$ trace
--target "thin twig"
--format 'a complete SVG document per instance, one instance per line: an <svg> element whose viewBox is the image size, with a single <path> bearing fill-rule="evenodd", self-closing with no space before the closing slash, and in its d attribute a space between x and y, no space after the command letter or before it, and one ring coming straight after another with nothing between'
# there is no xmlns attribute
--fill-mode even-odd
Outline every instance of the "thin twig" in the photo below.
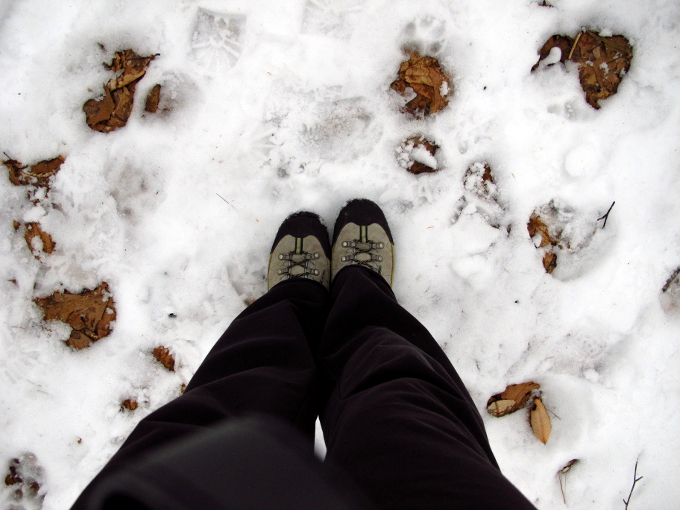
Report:
<svg viewBox="0 0 680 510"><path fill-rule="evenodd" d="M623 498L623 501L625 505L624 509L627 510L632 496L633 491L637 482L641 480L643 478L642 476L638 477L637 478L637 474L638 460L636 460L634 471L634 480L627 500Z"/></svg>
<svg viewBox="0 0 680 510"><path fill-rule="evenodd" d="M597 221L604 219L603 228L602 226L603 230L605 228L608 217L615 203L615 200L611 205L607 212L601 217L600 218L599 217Z"/></svg>
<svg viewBox="0 0 680 510"><path fill-rule="evenodd" d="M579 32L574 41L572 47L568 56L567 60L571 60L572 58L572 56L580 38L583 32Z"/></svg>
<svg viewBox="0 0 680 510"><path fill-rule="evenodd" d="M680 267L678 267L668 279L666 283L662 289L662 292L666 292L672 283L675 279L680 273Z"/></svg>
<svg viewBox="0 0 680 510"><path fill-rule="evenodd" d="M223 197L217 193L215 194L224 201L235 210L234 206Z"/></svg>

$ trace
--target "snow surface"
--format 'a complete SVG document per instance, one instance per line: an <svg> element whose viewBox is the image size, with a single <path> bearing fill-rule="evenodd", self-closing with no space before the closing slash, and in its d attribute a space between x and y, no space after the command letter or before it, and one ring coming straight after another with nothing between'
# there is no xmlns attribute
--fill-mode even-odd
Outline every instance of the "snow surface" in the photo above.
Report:
<svg viewBox="0 0 680 510"><path fill-rule="evenodd" d="M143 416L177 396L231 319L265 291L264 276L271 239L283 217L298 209L313 209L331 223L346 200L363 195L383 206L395 236L397 260L394 288L398 298L438 339L477 402L503 472L541 509L565 508L556 472L574 457L581 460L566 476L567 508L623 509L638 458L638 482L629 508L680 508L680 354L680 293L660 291L680 262L680 4L675 0L555 0L553 9L534 1L460 0L270 0L68 0L4 0L0 2L0 150L27 165L62 154L67 158L46 200L35 206L21 189L0 178L2 221L0 225L0 473L5 473L10 459L31 451L43 470L44 509L66 509ZM544 66L531 75L539 47L554 33L574 35L582 26L628 36L635 49L634 61L618 92L598 112L586 104L573 66ZM32 299L62 289L91 288L108 281L118 312L112 335L77 353L64 345L70 329L61 323L44 324ZM127 47L142 55L160 53L137 89L135 107L127 126L107 135L88 129L81 108L112 75L100 64ZM438 57L454 80L449 107L426 121L410 119L398 111L404 100L388 89L403 57L404 43ZM590 240L548 276L525 226L532 211L554 199L565 207L572 235ZM510 383L538 381L554 427L547 446L535 439L524 411L498 419L485 412L486 400ZM495 175L506 228L495 229L474 202L458 212L467 167L487 160ZM402 169L394 156L400 142L413 134L424 134L439 144L440 173L413 176ZM39 221L57 243L56 252L37 261L11 221ZM144 96L157 83L163 83L162 113L144 114ZM164 344L177 356L178 370L170 374L149 353ZM138 410L121 413L120 402L129 397L141 402ZM604 230L596 220L616 201ZM2 488L0 502L8 506L9 491Z"/></svg>

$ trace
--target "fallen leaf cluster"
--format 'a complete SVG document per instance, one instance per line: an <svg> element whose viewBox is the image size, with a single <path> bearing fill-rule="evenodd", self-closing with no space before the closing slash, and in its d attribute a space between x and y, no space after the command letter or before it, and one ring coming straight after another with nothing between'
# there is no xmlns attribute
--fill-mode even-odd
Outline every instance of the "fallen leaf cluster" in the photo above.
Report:
<svg viewBox="0 0 680 510"><path fill-rule="evenodd" d="M10 181L16 186L32 186L49 188L51 179L59 170L65 159L62 155L57 158L41 161L29 167L17 161L10 158L2 162L8 168Z"/></svg>
<svg viewBox="0 0 680 510"><path fill-rule="evenodd" d="M5 485L11 488L11 498L17 502L23 501L33 505L37 504L41 506L42 501L46 495L39 495L43 473L43 469L37 463L35 455L28 453L16 458L11 459L9 464L8 473L5 478ZM14 506L9 507L14 509Z"/></svg>
<svg viewBox="0 0 680 510"><path fill-rule="evenodd" d="M533 66L532 71L537 69L541 61L547 57L553 48L558 48L561 52L560 63L571 61L577 64L579 72L579 78L587 103L596 109L600 108L599 101L607 98L616 93L621 81L630 68L633 55L631 46L627 38L621 35L607 36L602 36L590 30L584 30L574 38L561 35L552 35L539 51L539 61Z"/></svg>
<svg viewBox="0 0 680 510"><path fill-rule="evenodd" d="M137 409L138 407L138 402L135 400L129 399L125 399L125 400L121 402L121 410L126 410L133 411Z"/></svg>
<svg viewBox="0 0 680 510"><path fill-rule="evenodd" d="M111 323L116 319L115 303L109 291L107 282L103 282L96 288L91 290L87 289L78 294L73 294L67 291L62 292L58 291L49 296L34 299L34 302L43 310L44 320L59 320L71 326L72 330L66 344L76 349L82 349L88 347L94 342L110 334L111 330Z"/></svg>
<svg viewBox="0 0 680 510"><path fill-rule="evenodd" d="M505 390L501 393L493 395L487 402L487 411L495 417L500 417L514 412L525 407L533 390L538 390L540 385L531 381L530 382L508 385Z"/></svg>
<svg viewBox="0 0 680 510"><path fill-rule="evenodd" d="M540 396L532 393L540 388L539 384L531 381L518 384L508 385L505 390L501 393L493 395L487 402L487 411L495 417L501 417L515 412L526 407L531 399L531 403L529 409L529 420L533 431L537 438L545 444L549 439L551 431L551 424L550 419Z"/></svg>
<svg viewBox="0 0 680 510"><path fill-rule="evenodd" d="M57 174L65 160L63 155L53 159L41 161L29 167L11 158L2 162L8 168L10 181L17 186L30 186L28 196L36 202L42 201L36 189L43 188L49 190L52 177ZM48 233L44 231L39 223L32 222L25 224L25 233L24 237L33 255L40 261L40 252L49 254L54 251L56 244ZM18 221L13 221L14 230L18 230L21 225Z"/></svg>
<svg viewBox="0 0 680 510"><path fill-rule="evenodd" d="M401 62L397 79L389 86L403 96L408 94L409 88L417 95L405 105L405 111L415 116L427 116L435 113L446 107L448 103L448 97L452 91L451 80L442 69L437 59L429 56L422 56L417 52L411 52L408 60Z"/></svg>
<svg viewBox="0 0 680 510"><path fill-rule="evenodd" d="M169 349L163 346L160 346L154 349L153 354L154 358L160 363L168 370L172 372L175 368L175 360Z"/></svg>
<svg viewBox="0 0 680 510"><path fill-rule="evenodd" d="M414 174L438 172L440 166L438 161L436 155L440 148L435 142L419 135L415 135L403 141L397 148L397 157L399 164L409 172Z"/></svg>
<svg viewBox="0 0 680 510"><path fill-rule="evenodd" d="M126 125L133 108L135 89L139 81L143 78L150 63L158 55L144 56L139 56L133 50L130 49L116 52L111 64L103 64L106 68L116 73L116 76L103 86L105 95L99 99L90 99L82 106L86 116L86 122L91 129L106 133Z"/></svg>

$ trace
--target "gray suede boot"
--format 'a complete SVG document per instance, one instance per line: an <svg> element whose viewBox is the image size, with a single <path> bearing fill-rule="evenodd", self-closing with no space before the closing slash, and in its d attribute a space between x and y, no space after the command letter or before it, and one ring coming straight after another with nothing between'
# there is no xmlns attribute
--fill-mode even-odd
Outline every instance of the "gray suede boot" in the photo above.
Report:
<svg viewBox="0 0 680 510"><path fill-rule="evenodd" d="M368 199L356 199L347 203L341 211L335 224L333 241L332 254L331 281L333 280L340 270L351 265L359 265L375 271L383 277L390 286L392 285L394 265L394 249L392 236L386 218L378 205Z"/></svg>
<svg viewBox="0 0 680 510"><path fill-rule="evenodd" d="M330 246L327 229L316 214L304 211L293 214L284 221L278 231L271 250L267 276L268 290L279 283L292 279L307 279L319 282L328 289L330 281Z"/></svg>

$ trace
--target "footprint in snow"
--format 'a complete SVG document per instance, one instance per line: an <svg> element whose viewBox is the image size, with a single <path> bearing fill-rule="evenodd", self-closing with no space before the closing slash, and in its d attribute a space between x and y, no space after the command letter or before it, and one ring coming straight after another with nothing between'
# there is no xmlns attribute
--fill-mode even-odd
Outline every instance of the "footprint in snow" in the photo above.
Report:
<svg viewBox="0 0 680 510"><path fill-rule="evenodd" d="M416 51L423 55L435 57L442 52L446 45L446 22L442 20L438 20L430 16L427 16L408 23L403 30L401 37L402 41L401 46L404 50L409 52Z"/></svg>
<svg viewBox="0 0 680 510"><path fill-rule="evenodd" d="M216 72L225 71L234 66L242 54L245 29L246 17L242 15L223 14L203 9L199 9L192 38L192 52L197 62L207 70Z"/></svg>
<svg viewBox="0 0 680 510"><path fill-rule="evenodd" d="M303 25L302 29L303 33L326 35L338 38L346 38L350 36L352 31L351 25L346 22L346 18L351 15L360 12L365 4L365 0L308 0L305 7Z"/></svg>

